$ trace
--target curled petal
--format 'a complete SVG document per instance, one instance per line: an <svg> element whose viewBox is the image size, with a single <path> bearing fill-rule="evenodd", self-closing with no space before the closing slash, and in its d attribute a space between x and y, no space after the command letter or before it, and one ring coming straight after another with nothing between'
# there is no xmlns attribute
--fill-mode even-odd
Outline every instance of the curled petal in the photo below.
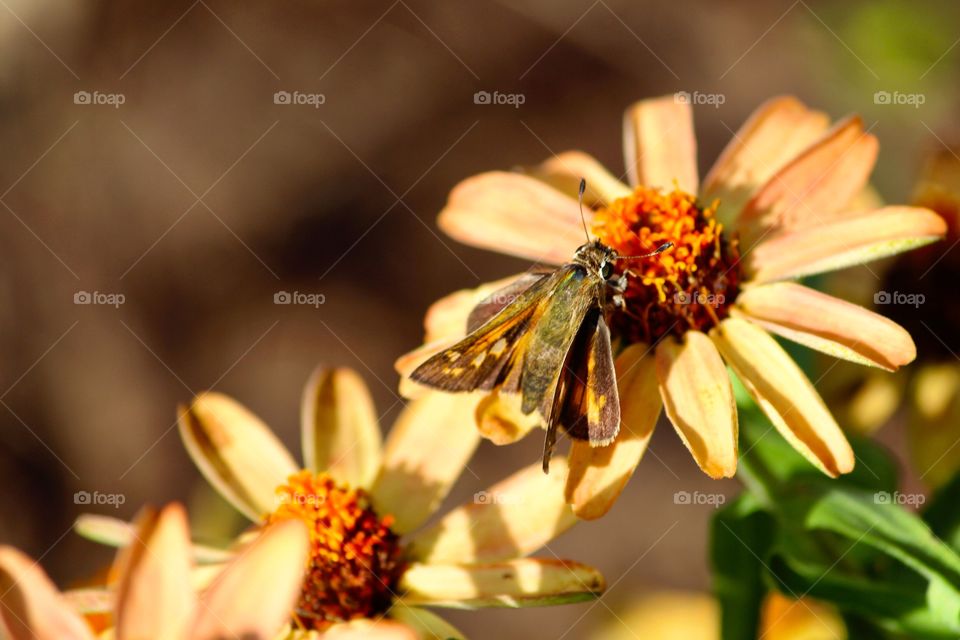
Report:
<svg viewBox="0 0 960 640"><path fill-rule="evenodd" d="M669 191L676 187L689 193L696 193L698 185L698 174L696 152L696 140L693 128L692 108L688 102L679 100L675 94L658 98L639 101L627 109L624 115L623 141L627 172L631 186L659 187Z"/></svg>
<svg viewBox="0 0 960 640"><path fill-rule="evenodd" d="M427 563L447 563L493 561L527 555L565 531L577 521L564 499L563 484L567 469L566 459L559 457L552 460L550 474L543 474L540 464L529 466L486 490L475 494L473 502L456 508L436 523L416 535L410 543L409 552L412 558Z"/></svg>
<svg viewBox="0 0 960 640"><path fill-rule="evenodd" d="M473 410L477 402L475 394L459 394L430 392L406 406L391 430L386 443L381 471L372 485L371 496L379 512L393 515L395 519L392 529L399 533L405 533L417 528L435 511L463 470L475 450L480 438L474 423Z"/></svg>
<svg viewBox="0 0 960 640"><path fill-rule="evenodd" d="M261 516L274 510L276 506L275 489L298 469L290 453L264 423L246 408L224 394L208 392L198 395L189 407L181 407L178 412L180 433L189 454L208 481L215 488L242 513L254 521L259 521Z"/></svg>
<svg viewBox="0 0 960 640"><path fill-rule="evenodd" d="M824 113L811 110L793 96L782 96L768 100L755 111L734 135L704 180L701 195L703 201L709 203L716 199L720 201L720 213L725 221L732 221L741 211L756 189L822 134L829 125L829 119Z"/></svg>
<svg viewBox="0 0 960 640"><path fill-rule="evenodd" d="M655 366L647 345L634 344L621 353L615 363L621 407L621 428L616 440L606 447L593 447L587 442L573 440L569 457L569 471L566 482L565 495L575 514L581 519L593 519L601 517L610 509L632 475L647 447L662 406L658 388Z"/></svg>
<svg viewBox="0 0 960 640"><path fill-rule="evenodd" d="M738 427L736 405L727 370L715 346L705 334L695 331L687 331L682 344L673 339L665 339L656 347L656 370L665 410L672 424L702 470L713 478L731 477L736 472Z"/></svg>
<svg viewBox="0 0 960 640"><path fill-rule="evenodd" d="M467 245L488 249L548 264L562 264L569 260L577 248L585 242L579 207L577 201L536 179L525 175L502 172L489 172L472 177L462 182L451 192L447 205L440 214L437 224L450 236ZM591 213L585 210L588 223Z"/></svg>
<svg viewBox="0 0 960 640"><path fill-rule="evenodd" d="M756 323L777 334L833 356L891 371L912 361L916 356L916 348L909 334L895 322L864 308L792 282L779 282L747 289L738 296L736 307Z"/></svg>
<svg viewBox="0 0 960 640"><path fill-rule="evenodd" d="M302 402L302 443L305 466L315 472L325 471L341 482L354 487L368 487L377 473L381 454L381 434L372 398L362 379L352 370L345 368L328 369L320 368L313 373L304 390Z"/></svg>
<svg viewBox="0 0 960 640"><path fill-rule="evenodd" d="M938 215L926 209L902 206L890 206L877 210L827 222L819 226L781 233L764 240L747 253L745 266L754 283L796 278L839 269L907 251L939 240L946 233L946 225Z"/></svg>
<svg viewBox="0 0 960 640"><path fill-rule="evenodd" d="M2 546L0 550L0 630L6 631L12 640L93 640L93 635L83 620L73 611L41 568L27 556L12 547Z"/></svg>
<svg viewBox="0 0 960 640"><path fill-rule="evenodd" d="M543 421L538 411L528 414L524 414L521 409L521 394L503 394L495 391L482 396L476 406L475 414L478 430L483 437L498 446L517 442L533 429L541 425Z"/></svg>
<svg viewBox="0 0 960 640"><path fill-rule="evenodd" d="M750 393L783 436L801 453L824 472L833 477L851 471L854 465L854 454L844 435L813 386L797 365L776 341L763 329L743 319L727 318L711 331L711 336L726 360Z"/></svg>
<svg viewBox="0 0 960 640"><path fill-rule="evenodd" d="M404 592L403 601L409 604L466 608L489 607L523 607L562 604L593 599L599 596L605 588L604 578L595 568L570 561L526 558L493 563L475 564L412 564L400 580Z"/></svg>
<svg viewBox="0 0 960 640"><path fill-rule="evenodd" d="M618 178L611 174L602 164L589 154L579 151L567 151L554 156L528 171L529 174L542 180L574 198L578 197L580 179L586 180L586 189L583 202L593 208L606 206L615 199L630 195L631 189Z"/></svg>

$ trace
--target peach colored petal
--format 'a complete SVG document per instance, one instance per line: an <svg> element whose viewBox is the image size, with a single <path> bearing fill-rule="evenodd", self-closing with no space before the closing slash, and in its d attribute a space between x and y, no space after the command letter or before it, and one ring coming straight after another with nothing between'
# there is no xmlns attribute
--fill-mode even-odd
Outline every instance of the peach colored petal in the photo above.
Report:
<svg viewBox="0 0 960 640"><path fill-rule="evenodd" d="M594 599L606 589L604 579L597 569L571 561L524 558L486 564L411 564L401 579L401 587L404 592L403 601L409 604L466 608L489 607L520 607L554 605Z"/></svg>
<svg viewBox="0 0 960 640"><path fill-rule="evenodd" d="M424 343L453 338L462 338L466 334L468 317L476 305L498 290L514 282L525 274L516 274L493 282L485 283L476 288L459 290L444 297L433 303L429 308L424 318L425 332Z"/></svg>
<svg viewBox="0 0 960 640"><path fill-rule="evenodd" d="M828 475L834 476L851 471L854 465L854 454L844 435L811 383L792 359L764 329L743 319L727 318L711 331L711 336L727 362L759 405L784 437L801 453Z"/></svg>
<svg viewBox="0 0 960 640"><path fill-rule="evenodd" d="M103 545L114 547L123 547L131 544L134 538L134 525L126 521L113 517L96 514L82 514L77 519L74 525L74 531L83 537ZM230 558L233 554L227 550L195 543L192 547L192 555L194 560L201 563L222 562Z"/></svg>
<svg viewBox="0 0 960 640"><path fill-rule="evenodd" d="M190 632L190 638L236 637L241 638L271 638L289 618L300 592L301 583L308 556L309 542L306 528L302 522L295 520L285 520L270 526L225 569L203 595Z"/></svg>
<svg viewBox="0 0 960 640"><path fill-rule="evenodd" d="M85 616L89 614L112 614L115 605L116 595L113 591L103 588L86 588L66 591L61 594L63 598L75 612Z"/></svg>
<svg viewBox="0 0 960 640"><path fill-rule="evenodd" d="M687 331L682 344L672 338L663 340L656 348L656 371L665 410L680 437L702 470L713 478L731 477L735 473L737 465L738 437L737 413L732 388L726 368L716 348L706 335L697 331Z"/></svg>
<svg viewBox="0 0 960 640"><path fill-rule="evenodd" d="M361 377L349 368L318 368L310 378L303 392L301 433L305 466L315 472L326 471L339 481L353 487L367 488L373 480L379 467L381 455L381 434L372 398Z"/></svg>
<svg viewBox="0 0 960 640"><path fill-rule="evenodd" d="M393 530L399 533L406 533L419 527L437 508L472 456L480 439L475 426L473 412L476 402L475 395L432 392L406 405L388 436L384 452L382 467L371 489L371 496L379 512L392 514L395 519Z"/></svg>
<svg viewBox="0 0 960 640"><path fill-rule="evenodd" d="M489 172L469 178L457 185L451 193L446 208L440 213L438 224L443 231L464 244L508 254L547 264L563 264L569 260L578 246L586 242L577 201L536 179L525 175L502 172ZM589 223L590 211L584 210Z"/></svg>
<svg viewBox="0 0 960 640"><path fill-rule="evenodd" d="M879 144L874 136L864 131L860 117L850 117L837 124L818 141L770 177L756 192L746 205L738 221L738 226L745 243L750 244L769 231L801 229L826 223L835 218L834 214L844 208L866 185L876 159Z"/></svg>
<svg viewBox="0 0 960 640"><path fill-rule="evenodd" d="M764 240L746 254L744 265L754 282L766 282L796 278L839 269L896 254L937 241L946 233L945 223L938 215L926 209L902 206L889 206L872 212L857 214L809 228L781 233Z"/></svg>
<svg viewBox="0 0 960 640"><path fill-rule="evenodd" d="M189 408L182 407L178 410L180 434L189 454L210 484L242 513L257 522L264 514L273 511L276 505L275 489L299 468L285 447L261 420L239 403L223 394L208 392L197 396Z"/></svg>
<svg viewBox="0 0 960 640"><path fill-rule="evenodd" d="M11 640L92 640L93 636L85 623L69 606L39 565L18 550L7 546L0 546L0 636L6 630Z"/></svg>
<svg viewBox="0 0 960 640"><path fill-rule="evenodd" d="M174 504L165 508L159 514L149 509L138 519L137 530L131 545L120 552L116 567L119 576L116 610L116 636L118 640L135 640L143 638L177 639L181 637L188 621L193 614L197 601L191 582L190 541L186 513L182 506Z"/></svg>
<svg viewBox="0 0 960 640"><path fill-rule="evenodd" d="M422 640L411 626L399 621L387 620L356 620L349 622L336 624L326 631L320 634L315 632L310 635L311 640Z"/></svg>
<svg viewBox="0 0 960 640"><path fill-rule="evenodd" d="M864 308L792 282L779 282L747 289L738 296L736 307L752 320L772 332L804 345L836 357L892 371L916 358L916 348L909 334L895 322Z"/></svg>
<svg viewBox="0 0 960 640"><path fill-rule="evenodd" d="M587 187L584 196L584 203L593 208L609 205L613 200L630 195L632 190L619 179L609 172L600 162L590 155L581 151L566 151L551 157L539 165L528 170L529 174L549 184L560 191L574 198L578 197L580 179L585 179Z"/></svg>
<svg viewBox="0 0 960 640"><path fill-rule="evenodd" d="M407 605L400 599L389 613L390 617L405 624L415 631L418 640L466 640L465 635L441 617L426 609Z"/></svg>
<svg viewBox="0 0 960 640"><path fill-rule="evenodd" d="M415 536L409 546L410 557L425 563L445 563L493 561L526 555L539 548L566 530L576 522L576 518L564 500L563 485L568 465L563 457L553 458L549 474L544 474L539 463L526 467L486 490L476 493L472 502L456 508L440 520Z"/></svg>
<svg viewBox="0 0 960 640"><path fill-rule="evenodd" d="M780 96L769 100L757 108L734 135L705 178L701 192L701 199L707 203L720 199L719 213L725 222L733 222L756 189L822 134L830 124L827 114L809 109L793 96Z"/></svg>
<svg viewBox="0 0 960 640"><path fill-rule="evenodd" d="M495 391L482 396L476 406L475 413L477 427L481 435L486 439L499 446L514 443L526 436L533 429L542 425L543 421L538 410L528 414L523 414L521 407L522 397L518 394L505 394Z"/></svg>
<svg viewBox="0 0 960 640"><path fill-rule="evenodd" d="M695 194L698 187L697 153L691 105L674 95L663 97L639 101L627 109L624 115L623 140L627 172L631 186L659 187L670 191L676 184L679 189Z"/></svg>
<svg viewBox="0 0 960 640"><path fill-rule="evenodd" d="M662 407L658 388L654 358L649 354L650 346L635 343L619 355L615 363L621 407L621 429L614 443L605 447L592 447L586 442L573 440L569 457L569 472L566 479L565 496L577 516L582 519L597 519L610 509L632 475L647 446Z"/></svg>

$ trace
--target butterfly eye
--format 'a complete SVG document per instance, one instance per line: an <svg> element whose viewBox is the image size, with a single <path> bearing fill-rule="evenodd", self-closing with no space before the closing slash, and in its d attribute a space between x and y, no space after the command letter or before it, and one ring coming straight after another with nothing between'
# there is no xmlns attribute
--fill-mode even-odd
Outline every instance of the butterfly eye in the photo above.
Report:
<svg viewBox="0 0 960 640"><path fill-rule="evenodd" d="M613 267L612 263L608 262L604 262L601 267L600 271L602 278L606 279L610 278L613 272Z"/></svg>

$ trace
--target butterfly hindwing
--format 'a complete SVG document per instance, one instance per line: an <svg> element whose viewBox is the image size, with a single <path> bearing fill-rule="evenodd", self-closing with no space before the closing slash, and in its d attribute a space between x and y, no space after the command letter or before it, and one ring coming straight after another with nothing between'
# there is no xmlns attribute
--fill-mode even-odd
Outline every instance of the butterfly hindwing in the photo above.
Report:
<svg viewBox="0 0 960 640"><path fill-rule="evenodd" d="M605 446L614 440L620 428L620 405L609 329L602 313L598 311L583 326L583 341L578 340L578 344L571 356L567 371L568 382L558 421L571 438L589 441L592 446Z"/></svg>

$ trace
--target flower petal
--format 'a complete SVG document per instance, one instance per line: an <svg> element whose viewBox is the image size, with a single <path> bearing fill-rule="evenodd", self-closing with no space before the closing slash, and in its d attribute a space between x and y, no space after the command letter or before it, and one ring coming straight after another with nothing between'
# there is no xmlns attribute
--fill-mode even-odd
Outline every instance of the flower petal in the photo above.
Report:
<svg viewBox="0 0 960 640"><path fill-rule="evenodd" d="M821 135L830 124L827 114L809 109L793 96L780 96L769 100L755 110L730 141L704 180L700 198L707 203L720 199L720 214L725 221L734 221L757 188Z"/></svg>
<svg viewBox="0 0 960 640"><path fill-rule="evenodd" d="M190 637L204 638L215 637L272 638L289 617L299 596L302 579L308 557L309 543L306 527L299 520L285 520L270 526L233 560L203 595L191 632Z"/></svg>
<svg viewBox="0 0 960 640"><path fill-rule="evenodd" d="M353 487L367 488L373 480L379 467L381 455L381 436L377 416L371 396L361 377L349 368L319 368L313 373L304 390L302 402L302 443L305 466L315 472L325 471L341 482Z"/></svg>
<svg viewBox="0 0 960 640"><path fill-rule="evenodd" d="M409 606L400 599L392 608L389 613L390 617L405 624L414 630L418 640L466 640L465 635L441 617L426 609Z"/></svg>
<svg viewBox="0 0 960 640"><path fill-rule="evenodd" d="M96 514L81 514L74 524L74 531L81 536L97 543L116 548L123 547L130 545L134 539L135 526L127 521L112 517ZM192 544L192 555L194 560L199 563L210 563L223 562L234 556L229 550L204 545Z"/></svg>
<svg viewBox="0 0 960 640"><path fill-rule="evenodd" d="M756 323L777 334L804 345L836 357L892 371L916 358L916 348L909 334L895 322L864 308L792 282L781 282L746 289L738 295L736 307Z"/></svg>
<svg viewBox="0 0 960 640"><path fill-rule="evenodd" d="M197 599L191 584L190 541L186 513L182 506L174 504L163 509L159 514L151 510L146 511L138 520L134 541L120 552L115 567L119 576L116 609L116 637L120 640L152 637L161 638L179 638L196 607Z"/></svg>
<svg viewBox="0 0 960 640"><path fill-rule="evenodd" d="M945 221L928 209L902 206L888 206L872 212L859 214L825 223L815 227L781 233L761 242L747 254L745 266L755 283L797 278L875 260L919 247L939 240L946 232Z"/></svg>
<svg viewBox="0 0 960 640"><path fill-rule="evenodd" d="M658 98L639 101L627 109L624 115L623 141L627 172L631 186L660 187L670 192L676 184L679 189L696 194L698 183L696 140L693 127L692 109L689 103L679 100L675 94Z"/></svg>
<svg viewBox="0 0 960 640"><path fill-rule="evenodd" d="M519 441L535 428L542 425L543 420L538 410L524 415L521 406L522 399L520 394L506 394L493 391L484 395L477 404L475 412L477 427L482 437L499 446L513 443Z"/></svg>
<svg viewBox="0 0 960 640"><path fill-rule="evenodd" d="M414 629L410 626L399 621L359 619L349 622L335 624L319 636L314 632L308 632L303 636L304 640L356 640L421 640ZM299 637L295 633L294 638Z"/></svg>
<svg viewBox="0 0 960 640"><path fill-rule="evenodd" d="M0 631L6 631L11 640L92 640L93 636L85 623L72 609L37 563L18 550L7 546L0 546Z"/></svg>
<svg viewBox="0 0 960 640"><path fill-rule="evenodd" d="M653 359L649 354L650 346L635 343L622 352L615 362L621 408L621 428L616 440L606 447L591 447L588 442L573 440L568 461L570 469L566 479L565 496L577 516L582 519L597 519L610 509L632 475L647 446L662 407Z"/></svg>
<svg viewBox="0 0 960 640"><path fill-rule="evenodd" d="M239 403L223 394L208 392L197 396L189 408L181 407L179 411L179 431L189 454L208 481L234 506L254 522L276 507L275 489L298 469L292 457L280 441L261 420Z"/></svg>
<svg viewBox="0 0 960 640"><path fill-rule="evenodd" d="M104 588L85 588L83 589L74 589L61 593L64 599L74 611L84 616L102 614L108 614L112 616L116 600L116 594L111 590Z"/></svg>
<svg viewBox="0 0 960 640"><path fill-rule="evenodd" d="M393 530L399 533L406 533L420 526L437 508L470 459L480 440L474 421L473 408L477 401L473 394L458 394L431 392L407 405L401 413L388 436L380 472L372 486L371 496L379 512L392 514L395 519Z"/></svg>
<svg viewBox="0 0 960 640"><path fill-rule="evenodd" d="M550 474L544 474L539 463L525 468L486 490L475 494L473 502L456 508L436 523L415 536L408 547L411 558L427 563L444 563L492 561L523 556L536 550L572 526L577 520L564 500L563 485L567 470L566 460L560 456L552 460Z"/></svg>
<svg viewBox="0 0 960 640"><path fill-rule="evenodd" d="M763 329L743 319L727 318L711 331L711 336L727 362L759 405L784 437L801 453L828 475L834 476L851 471L854 465L854 454L844 435L813 386L797 365L776 341Z"/></svg>
<svg viewBox="0 0 960 640"><path fill-rule="evenodd" d="M525 558L485 564L411 564L401 579L401 588L404 592L403 601L409 604L466 608L489 607L521 607L563 604L593 599L599 596L606 587L601 573L591 567L570 561Z"/></svg>
<svg viewBox="0 0 960 640"><path fill-rule="evenodd" d="M536 179L525 175L502 172L489 172L469 178L457 185L451 193L446 208L439 214L438 225L450 236L465 244L549 264L563 264L569 260L577 248L585 242L583 226L577 201ZM584 210L588 223L591 212Z"/></svg>
<svg viewBox="0 0 960 640"><path fill-rule="evenodd" d="M736 406L728 373L717 349L706 335L697 331L687 331L682 344L674 339L663 340L656 348L656 370L665 410L680 437L702 470L713 478L731 477L737 471L738 427Z"/></svg>
<svg viewBox="0 0 960 640"><path fill-rule="evenodd" d="M580 179L584 179L587 187L584 196L584 203L594 208L609 205L613 200L630 195L632 190L619 179L609 172L600 162L590 155L581 151L567 151L553 156L536 167L529 169L529 174L549 184L560 191L574 198L578 197Z"/></svg>
<svg viewBox="0 0 960 640"><path fill-rule="evenodd" d="M860 117L850 117L837 124L818 141L774 174L756 192L746 205L738 221L738 227L747 247L768 231L800 229L822 224L834 218L833 214L843 209L866 185L876 159L878 144L876 137L864 131Z"/></svg>

